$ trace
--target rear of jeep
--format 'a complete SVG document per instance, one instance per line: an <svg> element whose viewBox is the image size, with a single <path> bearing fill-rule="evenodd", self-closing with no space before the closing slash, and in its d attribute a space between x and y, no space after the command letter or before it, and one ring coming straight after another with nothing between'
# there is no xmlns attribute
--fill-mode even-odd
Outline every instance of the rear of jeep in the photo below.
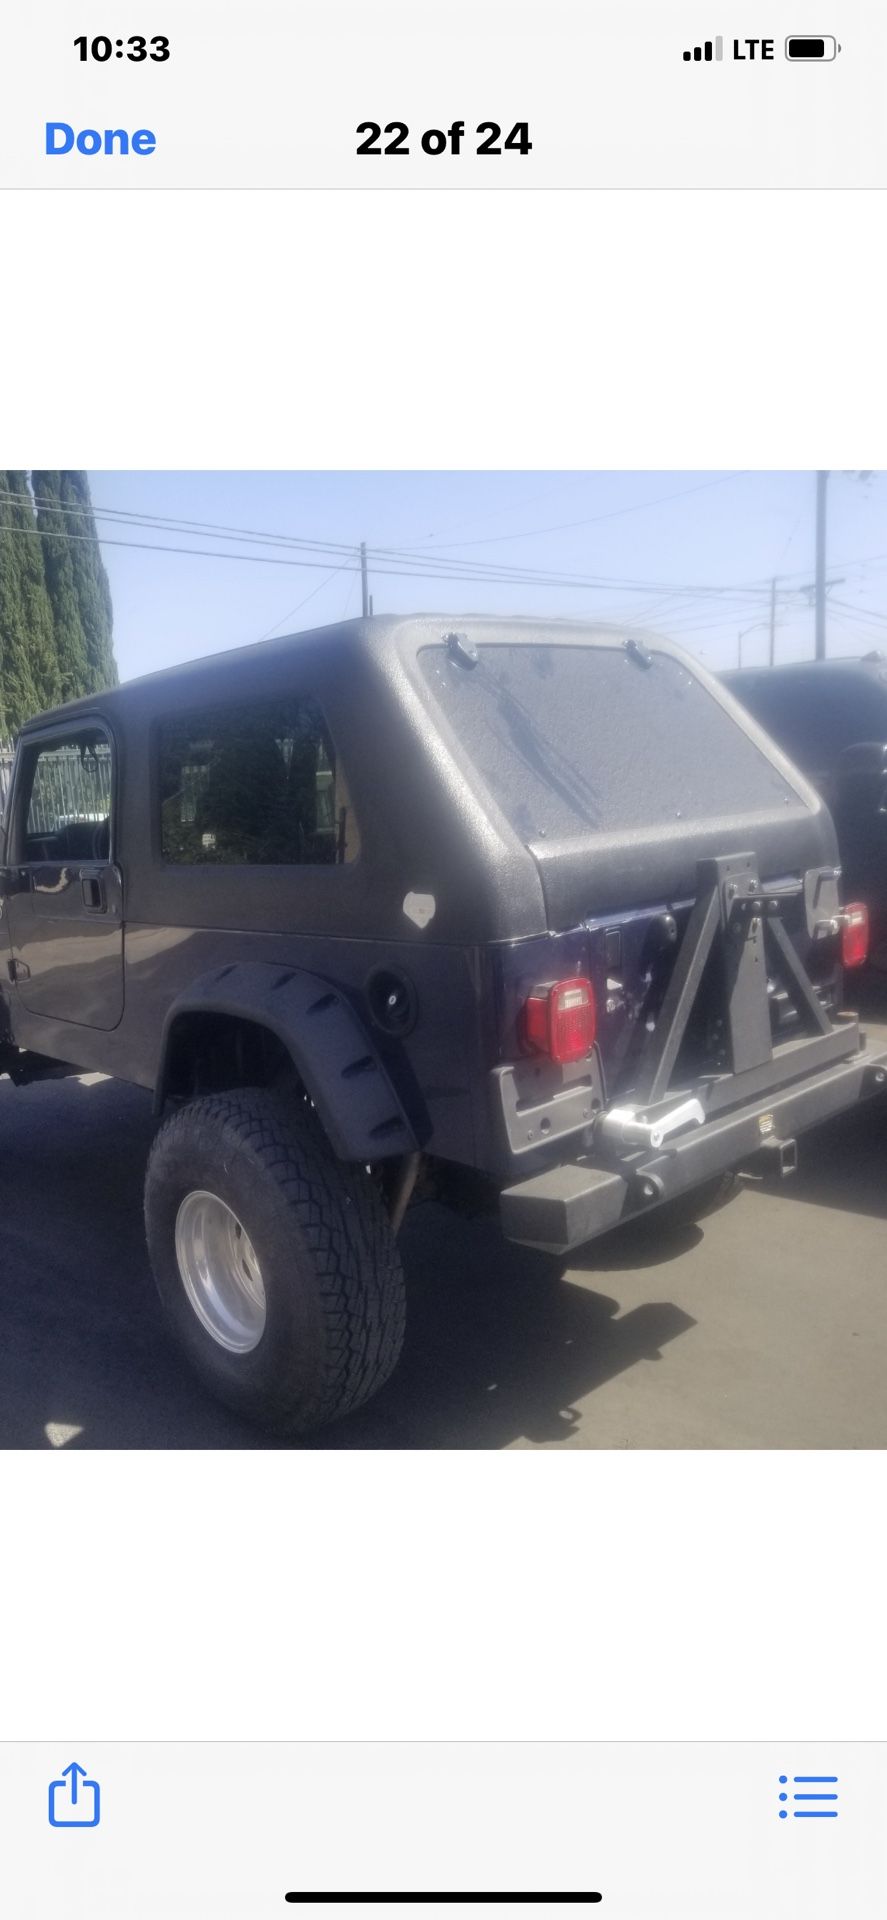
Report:
<svg viewBox="0 0 887 1920"><path fill-rule="evenodd" d="M262 746L263 785L249 785L250 814L284 788L299 829L290 852L251 864L218 857L218 778L188 828L205 870L151 853L140 795L131 791L132 855L127 874L127 1014L120 1031L160 1045L150 1076L162 1116L146 1180L146 1225L154 1273L174 1331L208 1386L240 1411L286 1432L302 1432L359 1407L391 1377L403 1340L406 1296L396 1236L412 1194L493 1200L508 1238L560 1255L648 1209L682 1205L700 1210L737 1166L781 1176L792 1168L800 1132L879 1089L887 1062L866 1052L857 1021L842 1010L842 967L860 956L864 929L854 908L841 905L834 828L819 797L718 684L666 642L558 623L428 618L361 622L239 653L130 690L132 741L161 739L169 701L188 714L189 768L209 751L214 729ZM177 774L162 805L183 819L190 793ZM331 794L339 829L313 858Z"/></svg>
<svg viewBox="0 0 887 1920"><path fill-rule="evenodd" d="M794 1170L799 1133L883 1087L887 1060L868 1054L856 1017L842 1011L843 970L865 959L865 909L840 903L836 840L828 813L809 785L711 679L666 643L551 628L545 635L514 629L500 636L457 635L423 660L433 703L537 868L545 903L546 935L492 947L485 956L486 999L494 1013L496 1051L487 1086L492 1131L500 1146L502 1229L515 1240L561 1255L643 1211L668 1203L702 1212L736 1167L778 1179Z"/></svg>

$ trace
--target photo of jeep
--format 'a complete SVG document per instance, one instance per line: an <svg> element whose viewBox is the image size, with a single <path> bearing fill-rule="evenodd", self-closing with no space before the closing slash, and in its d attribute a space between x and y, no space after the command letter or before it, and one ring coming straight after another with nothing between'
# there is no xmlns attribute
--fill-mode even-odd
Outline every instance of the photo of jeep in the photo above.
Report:
<svg viewBox="0 0 887 1920"><path fill-rule="evenodd" d="M844 1009L844 969L865 960L865 913L840 897L836 833L822 798L720 683L669 641L638 632L551 620L373 617L196 660L36 717L20 731L2 833L2 1070L17 1084L61 1073L111 1075L153 1092L157 1128L145 1182L145 1226L153 1271L172 1331L209 1388L230 1406L284 1434L304 1433L362 1404L390 1377L403 1341L406 1298L397 1235L410 1199L429 1184L459 1205L467 1191L498 1207L505 1238L559 1256L658 1206L702 1216L740 1168L779 1178L794 1169L799 1134L887 1085L887 1051L867 1048L857 1017Z"/></svg>

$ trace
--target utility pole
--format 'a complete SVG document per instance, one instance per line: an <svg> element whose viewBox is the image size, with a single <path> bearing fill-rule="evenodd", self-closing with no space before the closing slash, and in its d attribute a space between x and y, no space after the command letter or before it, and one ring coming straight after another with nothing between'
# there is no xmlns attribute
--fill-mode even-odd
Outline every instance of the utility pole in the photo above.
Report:
<svg viewBox="0 0 887 1920"><path fill-rule="evenodd" d="M815 658L823 661L826 657L826 633L825 616L826 594L826 522L828 470L819 470L816 477L816 556L815 579Z"/></svg>
<svg viewBox="0 0 887 1920"><path fill-rule="evenodd" d="M772 668L775 663L777 577L774 576L771 581L770 611L769 626L769 664Z"/></svg>
<svg viewBox="0 0 887 1920"><path fill-rule="evenodd" d="M370 614L370 603L368 582L366 542L360 542L360 559L362 602L362 611L364 618Z"/></svg>

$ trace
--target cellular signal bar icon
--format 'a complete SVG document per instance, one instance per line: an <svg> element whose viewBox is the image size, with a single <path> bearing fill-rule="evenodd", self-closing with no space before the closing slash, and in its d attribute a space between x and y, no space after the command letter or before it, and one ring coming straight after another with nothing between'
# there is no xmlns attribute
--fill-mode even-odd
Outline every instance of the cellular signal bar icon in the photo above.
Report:
<svg viewBox="0 0 887 1920"><path fill-rule="evenodd" d="M683 51L682 57L685 62L693 61L698 62L704 61L709 62L713 59L717 61L723 61L723 37L718 35L713 42L707 39L702 45Z"/></svg>

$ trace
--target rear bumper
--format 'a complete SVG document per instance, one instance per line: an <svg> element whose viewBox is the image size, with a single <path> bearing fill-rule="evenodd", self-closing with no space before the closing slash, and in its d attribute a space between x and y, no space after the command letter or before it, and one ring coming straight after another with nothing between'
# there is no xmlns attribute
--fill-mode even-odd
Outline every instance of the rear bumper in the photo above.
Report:
<svg viewBox="0 0 887 1920"><path fill-rule="evenodd" d="M501 1223L506 1238L558 1254L576 1248L634 1216L698 1186L718 1174L751 1162L767 1143L785 1141L887 1088L887 1047L880 1036L875 1048L866 1048L709 1119L703 1124L671 1138L658 1152L646 1148L598 1158L594 1155L557 1165L505 1189L500 1196Z"/></svg>

